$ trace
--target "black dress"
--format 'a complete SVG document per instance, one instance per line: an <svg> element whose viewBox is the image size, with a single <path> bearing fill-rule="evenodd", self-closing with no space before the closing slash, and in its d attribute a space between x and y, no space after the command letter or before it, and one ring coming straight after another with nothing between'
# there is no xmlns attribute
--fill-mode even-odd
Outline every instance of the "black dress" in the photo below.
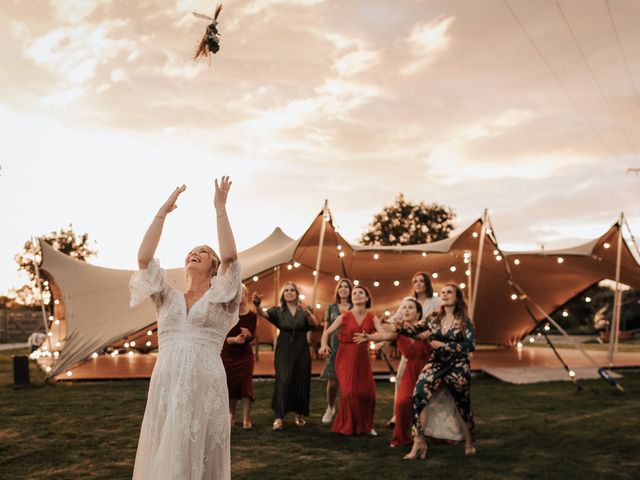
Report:
<svg viewBox="0 0 640 480"><path fill-rule="evenodd" d="M275 383L272 404L272 408L276 418L283 418L286 413L291 411L301 415L309 416L309 410L311 365L311 359L306 333L314 327L304 312L299 308L293 317L288 308L272 307L266 312L268 321L275 325L280 331L276 344L275 363Z"/></svg>

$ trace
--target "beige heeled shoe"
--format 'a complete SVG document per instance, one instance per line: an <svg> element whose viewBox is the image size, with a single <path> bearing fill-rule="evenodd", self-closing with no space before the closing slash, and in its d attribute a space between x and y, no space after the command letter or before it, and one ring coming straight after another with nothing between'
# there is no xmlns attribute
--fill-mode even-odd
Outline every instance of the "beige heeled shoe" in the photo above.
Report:
<svg viewBox="0 0 640 480"><path fill-rule="evenodd" d="M411 452L403 457L404 460L419 460L417 459L423 460L427 458L427 444L423 441L421 446L415 446L419 444L414 441Z"/></svg>

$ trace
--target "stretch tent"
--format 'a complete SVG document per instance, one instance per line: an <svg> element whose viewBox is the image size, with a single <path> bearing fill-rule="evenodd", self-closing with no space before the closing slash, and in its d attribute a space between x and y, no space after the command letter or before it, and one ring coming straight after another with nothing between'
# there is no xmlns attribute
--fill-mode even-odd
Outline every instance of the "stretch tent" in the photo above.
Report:
<svg viewBox="0 0 640 480"><path fill-rule="evenodd" d="M374 310L380 317L396 310L401 298L410 293L410 280L416 271L430 272L436 290L448 280L463 284L468 294L476 293L474 319L478 342L512 346L535 326L521 299L511 299L517 291L513 281L546 312L551 312L577 294L600 280L614 277L616 262L616 240L621 231L617 223L602 236L578 247L548 252L509 252L499 255L493 232L485 233L482 220L477 220L454 237L428 244L392 247L373 247L349 244L335 229L327 211L323 210L299 239L291 239L278 228L266 239L239 254L244 282L251 291L263 294L263 304L268 306L277 302L281 285L291 280L301 287L305 301L322 311L332 301L337 277L346 276L367 287L372 293ZM136 348L146 352L157 345L154 308L150 302L130 309L128 284L132 271L110 269L91 265L55 251L42 240L42 267L53 284L56 303L50 329L52 335L43 346L50 354L41 357L41 363L53 378L111 346L117 348L136 339ZM624 241L621 256L621 282L640 290L640 266ZM183 288L183 268L167 269L168 280L178 288ZM509 262L513 276L509 277L504 263ZM536 320L545 318L541 312ZM484 246L479 249L484 234Z"/></svg>

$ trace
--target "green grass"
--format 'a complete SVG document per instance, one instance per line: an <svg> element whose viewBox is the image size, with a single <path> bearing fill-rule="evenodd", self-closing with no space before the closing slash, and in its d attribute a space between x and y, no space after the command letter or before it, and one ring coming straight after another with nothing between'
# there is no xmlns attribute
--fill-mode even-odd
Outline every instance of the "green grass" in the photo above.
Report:
<svg viewBox="0 0 640 480"><path fill-rule="evenodd" d="M568 381L525 386L505 384L489 378L473 378L472 396L478 427L478 455L466 458L461 445L431 447L426 462L402 462L401 457L406 449L388 447L390 431L382 427L392 410L392 387L387 381L377 383L378 401L376 419L380 436L349 438L333 434L319 422L324 409L324 382L312 381L312 414L308 427L295 428L288 418L285 430L276 433L271 430L272 415L269 406L273 384L269 381L255 382L254 431L245 431L235 426L232 433L232 471L234 479L383 479L434 478L450 480L459 478L490 479L512 479L637 478L640 462L640 373L625 372L625 393L618 393L601 381L584 381L580 393ZM58 383L20 388L12 386L11 352L0 352L0 479L130 479L140 426L146 400L148 381ZM40 382L43 376L33 367L31 381Z"/></svg>

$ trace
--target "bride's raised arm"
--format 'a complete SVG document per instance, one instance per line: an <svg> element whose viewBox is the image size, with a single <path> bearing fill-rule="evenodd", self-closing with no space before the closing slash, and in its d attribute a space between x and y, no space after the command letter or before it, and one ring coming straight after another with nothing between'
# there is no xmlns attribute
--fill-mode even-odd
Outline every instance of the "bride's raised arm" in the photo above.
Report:
<svg viewBox="0 0 640 480"><path fill-rule="evenodd" d="M214 205L216 210L217 232L220 251L220 257L221 265L219 271L220 274L224 274L229 264L233 262L237 259L237 251L235 241L226 210L226 206L227 196L232 183L227 176L222 176L220 184L216 178L215 183L215 188Z"/></svg>
<svg viewBox="0 0 640 480"><path fill-rule="evenodd" d="M166 201L160 208L147 230L139 248L138 255L138 265L141 270L147 269L149 262L153 259L161 236L165 218L167 214L171 212L177 208L176 202L180 194L186 190L186 186L182 185L174 190Z"/></svg>

